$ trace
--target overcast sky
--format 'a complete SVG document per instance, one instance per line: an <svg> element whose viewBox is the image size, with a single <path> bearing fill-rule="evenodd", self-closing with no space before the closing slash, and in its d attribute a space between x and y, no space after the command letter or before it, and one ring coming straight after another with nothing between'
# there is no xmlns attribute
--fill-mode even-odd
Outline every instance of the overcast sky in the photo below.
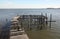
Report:
<svg viewBox="0 0 60 39"><path fill-rule="evenodd" d="M50 8L48 7L53 8L60 8L60 0L0 0L0 8Z"/></svg>

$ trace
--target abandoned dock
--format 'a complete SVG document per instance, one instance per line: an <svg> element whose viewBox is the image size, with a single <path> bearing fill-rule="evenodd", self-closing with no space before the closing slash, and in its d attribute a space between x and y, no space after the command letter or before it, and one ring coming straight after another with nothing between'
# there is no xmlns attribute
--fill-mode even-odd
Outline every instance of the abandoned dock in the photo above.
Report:
<svg viewBox="0 0 60 39"><path fill-rule="evenodd" d="M25 31L32 30L40 30L45 28L45 30L47 26L46 21L47 17L46 17L42 15L20 15L22 16L17 16L12 19L11 22L12 22L11 25L11 31L10 29L11 34L9 35L11 35L10 39L14 39L22 37L23 38L25 37L27 38L25 39L29 39L27 35L25 32ZM17 37L17 35L18 35L18 36ZM21 36L20 37L20 35L21 35ZM25 36L24 37L24 35L25 35ZM14 38L14 36L15 36L15 37ZM27 37L26 37L26 36L27 36Z"/></svg>
<svg viewBox="0 0 60 39"><path fill-rule="evenodd" d="M56 21L52 21L52 15L50 15L50 21L48 21L48 19L47 14L45 15L22 15L16 16L11 19L11 23L10 30L9 30L6 32L7 31L3 31L0 33L5 32L6 34L6 37L4 38L7 38L7 36L10 37L10 39L18 39L16 38L23 39L29 39L28 35L27 35L26 31L32 31L43 30L47 30L49 28L47 27L51 28L51 22L55 22ZM48 22L50 22L50 27L49 25L48 27ZM8 34L7 35L7 33L8 33ZM9 33L9 36L8 35Z"/></svg>

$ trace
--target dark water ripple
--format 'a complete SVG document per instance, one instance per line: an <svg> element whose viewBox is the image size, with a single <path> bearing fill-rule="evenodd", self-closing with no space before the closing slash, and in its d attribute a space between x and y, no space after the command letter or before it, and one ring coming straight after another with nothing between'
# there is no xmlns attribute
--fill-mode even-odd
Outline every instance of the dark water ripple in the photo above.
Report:
<svg viewBox="0 0 60 39"><path fill-rule="evenodd" d="M8 22L6 22L4 26L3 26L1 30L2 30L0 34L0 39L9 39L10 37L10 26L11 24L9 20Z"/></svg>

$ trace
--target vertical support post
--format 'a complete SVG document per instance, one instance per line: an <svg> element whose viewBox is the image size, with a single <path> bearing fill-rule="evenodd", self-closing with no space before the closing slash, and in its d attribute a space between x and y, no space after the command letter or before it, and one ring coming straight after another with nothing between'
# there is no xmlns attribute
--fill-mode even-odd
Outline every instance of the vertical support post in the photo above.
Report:
<svg viewBox="0 0 60 39"><path fill-rule="evenodd" d="M22 28L22 18L21 16L19 22L20 20L20 28Z"/></svg>
<svg viewBox="0 0 60 39"><path fill-rule="evenodd" d="M17 22L17 31L19 31L19 26Z"/></svg>
<svg viewBox="0 0 60 39"><path fill-rule="evenodd" d="M40 23L40 15L37 19L37 31L39 29Z"/></svg>
<svg viewBox="0 0 60 39"><path fill-rule="evenodd" d="M30 29L30 14L29 16L29 31Z"/></svg>
<svg viewBox="0 0 60 39"><path fill-rule="evenodd" d="M49 22L49 28L51 28L51 24L52 22L56 22L57 21L52 21L52 14L50 14L50 21L46 21Z"/></svg>
<svg viewBox="0 0 60 39"><path fill-rule="evenodd" d="M47 30L48 27L48 21L47 23L48 20L47 13L45 13L45 18L46 16L45 22L45 26Z"/></svg>
<svg viewBox="0 0 60 39"><path fill-rule="evenodd" d="M41 18L40 19L41 23L40 30L43 28L42 23L42 19L43 13L41 13Z"/></svg>
<svg viewBox="0 0 60 39"><path fill-rule="evenodd" d="M46 25L48 24L47 20L48 21L47 17L47 13L44 15L46 15L46 19L45 22L46 20Z"/></svg>
<svg viewBox="0 0 60 39"><path fill-rule="evenodd" d="M6 17L6 22L8 22L8 19Z"/></svg>
<svg viewBox="0 0 60 39"><path fill-rule="evenodd" d="M29 30L32 30L32 26L31 28L32 22L32 16L30 14L29 23Z"/></svg>
<svg viewBox="0 0 60 39"><path fill-rule="evenodd" d="M23 23L24 25L24 14L22 18L22 24L21 22L22 27L24 27Z"/></svg>
<svg viewBox="0 0 60 39"><path fill-rule="evenodd" d="M21 29L23 27L22 24L22 19L21 22Z"/></svg>
<svg viewBox="0 0 60 39"><path fill-rule="evenodd" d="M39 15L39 18L37 18L39 21L37 28L38 29L40 29L41 25L41 19Z"/></svg>
<svg viewBox="0 0 60 39"><path fill-rule="evenodd" d="M50 24L49 28L51 28L51 26L52 14L50 14Z"/></svg>

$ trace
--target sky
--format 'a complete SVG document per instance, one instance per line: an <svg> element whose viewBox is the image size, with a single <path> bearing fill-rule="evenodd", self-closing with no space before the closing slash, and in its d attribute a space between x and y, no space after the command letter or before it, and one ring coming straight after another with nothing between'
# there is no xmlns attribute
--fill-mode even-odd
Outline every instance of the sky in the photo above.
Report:
<svg viewBox="0 0 60 39"><path fill-rule="evenodd" d="M0 0L0 8L60 8L60 0Z"/></svg>

